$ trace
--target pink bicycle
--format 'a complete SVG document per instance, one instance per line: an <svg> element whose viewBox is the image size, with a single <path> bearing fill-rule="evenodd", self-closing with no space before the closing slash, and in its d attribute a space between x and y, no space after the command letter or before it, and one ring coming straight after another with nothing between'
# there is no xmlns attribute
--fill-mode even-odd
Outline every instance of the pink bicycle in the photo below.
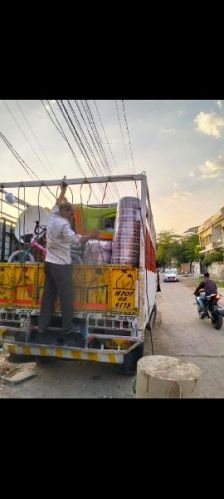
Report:
<svg viewBox="0 0 224 499"><path fill-rule="evenodd" d="M37 261L44 260L46 253L46 248L37 241L43 239L46 233L46 226L41 226L37 220L36 223L33 235L26 235L21 237L20 242L23 244L23 248L13 252L10 256L8 260L9 263L22 263L29 262L31 263ZM32 252L33 249L35 249L38 256L38 251L43 256L37 259Z"/></svg>

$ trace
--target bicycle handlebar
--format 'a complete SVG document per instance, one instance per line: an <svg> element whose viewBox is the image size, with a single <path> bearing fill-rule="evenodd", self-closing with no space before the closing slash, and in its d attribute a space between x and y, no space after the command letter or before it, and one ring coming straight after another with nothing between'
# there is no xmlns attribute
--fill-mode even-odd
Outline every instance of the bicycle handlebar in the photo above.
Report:
<svg viewBox="0 0 224 499"><path fill-rule="evenodd" d="M36 224L34 230L34 234L40 237L41 236L46 232L46 226L44 226L40 225L39 221L36 221ZM41 228L41 232L40 230Z"/></svg>

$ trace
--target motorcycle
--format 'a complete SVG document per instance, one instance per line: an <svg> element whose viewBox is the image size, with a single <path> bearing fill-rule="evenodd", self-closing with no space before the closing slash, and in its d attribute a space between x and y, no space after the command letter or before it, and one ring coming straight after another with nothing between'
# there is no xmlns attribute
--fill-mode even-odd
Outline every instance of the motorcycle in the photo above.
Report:
<svg viewBox="0 0 224 499"><path fill-rule="evenodd" d="M218 301L219 301L222 295L218 294L220 293L215 293L208 296L206 296L206 300L204 302L204 306L202 307L200 303L200 298L205 298L205 293L204 291L200 291L198 296L196 296L196 301L198 308L198 312L200 319L209 318L211 319L213 327L216 329L221 329L223 322L224 309L218 305Z"/></svg>

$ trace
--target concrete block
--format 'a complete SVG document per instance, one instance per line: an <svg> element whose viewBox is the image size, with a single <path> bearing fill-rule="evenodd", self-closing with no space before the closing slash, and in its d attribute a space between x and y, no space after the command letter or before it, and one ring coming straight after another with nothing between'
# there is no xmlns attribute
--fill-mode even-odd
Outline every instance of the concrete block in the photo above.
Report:
<svg viewBox="0 0 224 499"><path fill-rule="evenodd" d="M12 376L2 376L1 379L11 384L15 384L15 385L27 380L37 375L37 371L35 370L36 366L36 365L34 362L31 366L27 367L27 364L25 368L16 373Z"/></svg>

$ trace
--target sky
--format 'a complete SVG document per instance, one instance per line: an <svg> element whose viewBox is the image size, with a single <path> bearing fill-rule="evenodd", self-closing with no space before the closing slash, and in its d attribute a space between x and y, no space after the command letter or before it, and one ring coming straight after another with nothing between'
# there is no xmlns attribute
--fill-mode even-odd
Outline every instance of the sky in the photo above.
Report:
<svg viewBox="0 0 224 499"><path fill-rule="evenodd" d="M111 174L140 173L144 171L147 175L151 204L156 232L163 230L173 230L180 235L189 228L201 224L224 205L223 191L224 187L224 100L124 100L128 128L130 134L131 150L121 101L103 100L96 102L113 156L109 151L94 102L90 99L88 102L101 137L108 161L107 167ZM93 176L81 154L61 114L56 102L53 98L50 103L70 142L79 160L78 167L67 144L50 119L40 100L0 101L0 131L13 146L21 157L41 180L52 179L62 179L64 175L68 178L79 178L83 176L80 170L80 165L86 176ZM0 182L31 180L0 136ZM83 187L80 198L80 188L76 187L72 189L74 202L86 201L91 193L91 202L102 202L105 191L105 184L102 189ZM41 206L51 207L54 203L54 199L46 189L42 189L39 198ZM129 195L136 195L136 188L133 181L118 188L120 196ZM27 189L25 191L25 199L32 204L37 204L38 189ZM107 187L105 200L114 201L115 192ZM24 199L24 189L10 191ZM104 166L98 164L98 172L103 171ZM44 103L49 113L51 110L45 99ZM71 200L70 190L67 197ZM117 106L121 125L120 129ZM77 111L73 99L72 104Z"/></svg>

